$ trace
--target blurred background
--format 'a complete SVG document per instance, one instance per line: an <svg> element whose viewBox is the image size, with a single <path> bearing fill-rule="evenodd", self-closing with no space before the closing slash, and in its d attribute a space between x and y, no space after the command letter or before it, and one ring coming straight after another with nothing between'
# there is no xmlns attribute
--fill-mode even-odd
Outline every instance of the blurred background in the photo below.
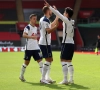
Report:
<svg viewBox="0 0 100 90"><path fill-rule="evenodd" d="M44 7L44 1L42 0L0 0L0 50L1 52L12 51L22 51L24 50L25 40L22 36L23 31L25 26L29 23L29 15L33 13L37 14L38 18L38 20L36 26L39 27L38 22L39 22L39 19L43 16L42 9L43 5ZM100 34L100 0L47 0L50 4L51 5L55 5L62 14L63 14L64 10L65 7L69 7L73 8L74 12L73 18L75 21L75 34L74 38L75 42L75 50L78 51L93 51L96 45L97 37L98 34ZM52 49L55 50L60 50L61 43L62 39L62 32L63 28L62 25L62 21L59 21L59 26L56 31L52 33ZM54 20L55 16L56 15L54 15L50 18L51 22ZM38 29L38 37L39 35L39 28Z"/></svg>

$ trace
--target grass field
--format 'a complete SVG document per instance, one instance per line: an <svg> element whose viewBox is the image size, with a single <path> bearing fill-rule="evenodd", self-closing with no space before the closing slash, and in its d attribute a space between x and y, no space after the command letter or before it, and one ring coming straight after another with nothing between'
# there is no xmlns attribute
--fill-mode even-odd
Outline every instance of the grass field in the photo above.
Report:
<svg viewBox="0 0 100 90"><path fill-rule="evenodd" d="M75 70L74 76L74 80L75 84L71 85L59 85L57 84L59 82L63 79L62 71L62 67L61 66L59 56L60 58L60 52L53 52L54 60L53 64L52 62L51 73L51 77L58 82L56 84L47 85L40 84L39 81L41 76L39 70L37 62L36 62L33 60L31 60L31 62L29 66L28 65L25 75L25 80L26 78L27 82L21 82L19 79L19 74L21 66L23 62L23 56L24 52L8 52L6 53L0 53L0 90L100 90L100 56L93 55L89 54L80 54L76 53L74 54L73 63Z"/></svg>

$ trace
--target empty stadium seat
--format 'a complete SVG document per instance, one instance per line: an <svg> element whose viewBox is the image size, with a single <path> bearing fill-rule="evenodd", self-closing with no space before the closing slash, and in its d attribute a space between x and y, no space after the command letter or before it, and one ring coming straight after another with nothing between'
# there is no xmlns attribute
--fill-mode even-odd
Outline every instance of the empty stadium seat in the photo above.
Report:
<svg viewBox="0 0 100 90"><path fill-rule="evenodd" d="M20 36L16 33L4 32L0 32L0 40L3 41L15 41L13 40L18 41L20 40Z"/></svg>

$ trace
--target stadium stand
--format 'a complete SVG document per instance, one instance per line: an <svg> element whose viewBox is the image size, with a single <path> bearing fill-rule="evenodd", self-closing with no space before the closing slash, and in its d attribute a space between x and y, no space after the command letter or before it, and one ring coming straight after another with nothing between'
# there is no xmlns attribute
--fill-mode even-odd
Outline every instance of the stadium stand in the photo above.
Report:
<svg viewBox="0 0 100 90"><path fill-rule="evenodd" d="M16 33L4 32L0 32L0 46L4 46L2 47L7 46L21 46L20 36Z"/></svg>
<svg viewBox="0 0 100 90"><path fill-rule="evenodd" d="M6 40L7 41L11 41L9 40L14 41L12 40L18 41L16 40L20 41L20 36L16 33L4 32L0 32L0 40L2 41Z"/></svg>
<svg viewBox="0 0 100 90"><path fill-rule="evenodd" d="M99 6L100 0L82 0L80 7L80 9L77 18L75 29L75 38L74 36L76 46L75 46L79 51L80 47L93 47L95 46L96 38L97 34L99 34L99 31L100 27L97 27L97 25L95 24L96 25L92 24L96 27L95 28L90 28L91 25L89 23L97 23L99 26L100 20L100 4ZM17 28L16 21L18 21L16 8L16 4L15 0L0 0L0 29L0 33L3 33L4 35L4 32L7 33L9 32L12 33L13 35L9 34L9 35L13 36L14 34L12 32L16 33L17 35L14 36L18 37L17 36L19 33L20 36L21 45L25 45L21 43L23 40L21 36L22 36L23 29L21 29L21 30ZM38 21L42 15L43 17L43 14L41 8L42 8L44 4L43 0L22 0L22 5L24 16L25 22L27 21L28 23L29 19L30 18L28 18L31 13L36 13L38 16ZM76 1L79 1L77 0L48 0L48 2L52 5L56 5L59 11L62 13L64 12L64 8L66 7L70 7L74 9ZM62 38L62 22L60 22L58 27L57 32L53 32L52 35L52 45L58 45L58 42L55 42L58 40L59 42L59 39L61 44ZM52 22L55 17L54 14L52 18L51 16L51 20ZM14 23L10 24L12 20L13 22ZM94 33L94 35L93 35L89 33ZM21 34L18 32L21 31ZM88 34L85 33L88 31ZM0 38L2 37L3 39L2 35ZM86 39L87 37L88 39L88 40ZM42 4L37 4L40 3ZM82 26L79 25L81 24ZM34 2L34 6L33 4ZM5 20L5 24L4 22ZM20 23L19 21L18 23ZM39 30L37 31L39 32ZM39 33L37 34L39 35ZM38 25L38 22L37 23Z"/></svg>

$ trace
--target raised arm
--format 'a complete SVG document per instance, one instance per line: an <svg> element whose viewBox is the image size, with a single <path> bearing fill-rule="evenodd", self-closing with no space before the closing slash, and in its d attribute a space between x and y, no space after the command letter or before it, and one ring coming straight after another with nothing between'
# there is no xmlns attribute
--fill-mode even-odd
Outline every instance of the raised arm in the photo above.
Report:
<svg viewBox="0 0 100 90"><path fill-rule="evenodd" d="M58 19L57 15L55 19L51 24L51 28L55 26L58 22L59 17Z"/></svg>
<svg viewBox="0 0 100 90"><path fill-rule="evenodd" d="M58 23L55 24L55 25L50 28L46 26L45 29L47 32L49 34L57 29L58 25Z"/></svg>
<svg viewBox="0 0 100 90"><path fill-rule="evenodd" d="M50 4L45 1L47 0L44 0L46 6L49 7L52 12L57 16L64 22L67 23L68 19L68 18L64 16L57 10L56 10L49 5Z"/></svg>
<svg viewBox="0 0 100 90"><path fill-rule="evenodd" d="M57 10L56 10L50 6L51 7L49 7L52 12L57 16L64 22L67 23L68 19L64 16Z"/></svg>

